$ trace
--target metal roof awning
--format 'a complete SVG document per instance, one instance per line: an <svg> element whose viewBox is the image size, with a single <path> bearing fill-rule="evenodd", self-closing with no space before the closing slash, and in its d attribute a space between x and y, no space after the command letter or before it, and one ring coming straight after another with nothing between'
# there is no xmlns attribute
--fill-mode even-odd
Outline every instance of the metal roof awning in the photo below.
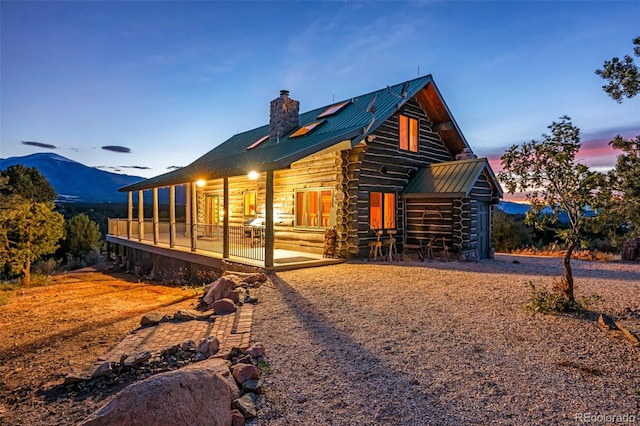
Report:
<svg viewBox="0 0 640 426"><path fill-rule="evenodd" d="M486 158L479 158L477 159L459 160L433 164L419 170L417 174L411 180L403 191L401 196L405 197L418 195L436 198L445 198L468 197L473 187L481 174L487 172L490 183L499 196L502 197L502 190L493 173Z"/></svg>

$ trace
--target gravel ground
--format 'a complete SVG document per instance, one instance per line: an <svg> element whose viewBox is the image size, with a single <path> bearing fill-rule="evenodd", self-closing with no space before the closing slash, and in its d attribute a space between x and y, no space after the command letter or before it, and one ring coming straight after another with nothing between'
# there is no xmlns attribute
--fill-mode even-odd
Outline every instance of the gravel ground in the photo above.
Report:
<svg viewBox="0 0 640 426"><path fill-rule="evenodd" d="M305 424L396 424L400 425L533 424L581 424L580 416L593 422L594 416L633 416L640 425L640 348L634 347L620 332L604 331L597 326L597 315L601 312L640 323L640 264L573 261L577 297L589 300L587 312L570 315L542 315L522 308L531 294L527 282L543 285L562 273L561 259L500 255L494 260L477 263L355 263L277 273L273 278L273 287L261 287L261 300L254 311L253 340L265 343L272 373L265 376L265 394L259 407L259 418L251 423L263 425Z"/></svg>

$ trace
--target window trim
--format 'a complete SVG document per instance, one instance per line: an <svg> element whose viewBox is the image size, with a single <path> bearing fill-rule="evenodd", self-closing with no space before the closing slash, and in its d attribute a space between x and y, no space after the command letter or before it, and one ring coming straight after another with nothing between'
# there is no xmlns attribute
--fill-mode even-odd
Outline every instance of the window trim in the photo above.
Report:
<svg viewBox="0 0 640 426"><path fill-rule="evenodd" d="M378 191L369 191L368 212L368 222L371 229L378 230L397 229L398 223L398 199L397 192L387 192L380 190ZM372 223L371 204L372 194L381 194L381 204L380 208L381 212L381 222L380 227L374 227ZM386 219L385 215L386 207L386 196L393 195L393 227L386 227L385 225Z"/></svg>
<svg viewBox="0 0 640 426"><path fill-rule="evenodd" d="M335 206L335 192L333 188L329 187L318 187L314 188L294 189L294 228L315 229L328 229L332 227L331 218L331 212ZM318 210L315 214L319 220L317 225L301 224L298 223L298 193L305 193L305 199L306 211L308 208L308 194L312 192L318 193ZM324 192L328 190L331 194L331 204L329 210L328 224L325 226L322 225L322 192ZM308 218L309 212L305 211L304 216Z"/></svg>
<svg viewBox="0 0 640 426"><path fill-rule="evenodd" d="M398 114L398 149L404 152L409 152L418 153L419 151L420 132L419 119L417 118L411 117L405 114ZM406 135L406 141L402 136L401 132L403 119L407 119L406 126L407 124ZM411 129L415 127L415 149L411 149L412 147L412 140L411 136L412 134ZM406 144L406 148L402 147L404 141Z"/></svg>

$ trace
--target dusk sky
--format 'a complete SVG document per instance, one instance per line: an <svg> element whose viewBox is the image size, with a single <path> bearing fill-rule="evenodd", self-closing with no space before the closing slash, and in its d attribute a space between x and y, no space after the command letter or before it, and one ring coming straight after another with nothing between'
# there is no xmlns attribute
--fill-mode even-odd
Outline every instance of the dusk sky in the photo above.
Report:
<svg viewBox="0 0 640 426"><path fill-rule="evenodd" d="M633 53L632 39L640 34L640 2L520 2L351 2L21 2L1 1L0 157L22 156L37 152L53 152L88 165L145 177L161 174L176 166L185 166L236 133L268 123L269 101L287 88L305 111L431 73L464 135L477 154L495 160L511 145L539 138L550 123L566 113L582 131L583 148L580 158L593 167L608 168L615 162L615 152L606 145L618 132L627 138L640 134L640 95L619 105L602 91L603 80L593 73L608 59Z"/></svg>

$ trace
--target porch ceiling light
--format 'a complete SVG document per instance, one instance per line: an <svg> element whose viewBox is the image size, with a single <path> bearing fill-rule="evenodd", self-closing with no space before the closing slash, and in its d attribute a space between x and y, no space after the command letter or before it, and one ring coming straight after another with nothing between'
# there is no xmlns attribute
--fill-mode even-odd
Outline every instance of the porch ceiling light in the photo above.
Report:
<svg viewBox="0 0 640 426"><path fill-rule="evenodd" d="M196 181L196 185L199 187L204 187L206 183L205 180L201 179L200 179Z"/></svg>
<svg viewBox="0 0 640 426"><path fill-rule="evenodd" d="M253 170L248 173L248 178L251 180L257 180L259 177L260 176L258 172Z"/></svg>

